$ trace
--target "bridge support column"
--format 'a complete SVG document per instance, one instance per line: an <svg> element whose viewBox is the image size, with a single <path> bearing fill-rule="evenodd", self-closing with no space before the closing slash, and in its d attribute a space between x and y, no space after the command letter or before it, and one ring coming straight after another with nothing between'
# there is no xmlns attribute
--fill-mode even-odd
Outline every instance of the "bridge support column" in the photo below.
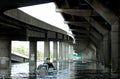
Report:
<svg viewBox="0 0 120 79"><path fill-rule="evenodd" d="M0 39L0 76L9 77L11 72L11 41L9 40L4 39Z"/></svg>
<svg viewBox="0 0 120 79"><path fill-rule="evenodd" d="M103 53L103 43L101 41L97 47L96 54L96 60L97 60L96 64L96 68L99 69L103 69L103 64L102 66L103 62L103 58L104 60L103 56L104 58Z"/></svg>
<svg viewBox="0 0 120 79"><path fill-rule="evenodd" d="M69 55L69 45L70 44L66 43L66 53L65 51L66 56L65 63L66 63L66 67L68 67L68 63Z"/></svg>
<svg viewBox="0 0 120 79"><path fill-rule="evenodd" d="M69 46L67 42L66 45L66 52L65 50L66 59L65 59L67 63L68 59L68 48Z"/></svg>
<svg viewBox="0 0 120 79"><path fill-rule="evenodd" d="M89 4L90 4L90 5L98 14L99 12L99 16L100 14L111 26L111 39L110 37L111 41L111 46L110 47L111 51L110 49L111 53L111 64L112 74L117 74L117 78L118 76L120 79L119 74L120 76L120 53L119 55L120 49L119 50L120 46L120 21L118 17L112 12L107 8L101 4L98 0L84 0ZM99 3L99 7L98 5Z"/></svg>
<svg viewBox="0 0 120 79"><path fill-rule="evenodd" d="M64 41L62 44L63 53L62 51L63 55L63 57L62 55L64 62L66 59L66 45Z"/></svg>
<svg viewBox="0 0 120 79"><path fill-rule="evenodd" d="M63 65L63 70L66 66L66 43L64 42L62 42L62 60L63 58L62 65L63 63L62 67Z"/></svg>
<svg viewBox="0 0 120 79"><path fill-rule="evenodd" d="M68 62L70 59L70 55L71 51L70 50L71 46L72 45L68 44Z"/></svg>
<svg viewBox="0 0 120 79"><path fill-rule="evenodd" d="M58 56L58 52L57 41L53 41L53 61L55 65L56 69L57 67Z"/></svg>
<svg viewBox="0 0 120 79"><path fill-rule="evenodd" d="M103 42L103 47L104 59L104 63L106 67L109 67L110 63L109 64L110 59L109 55L110 57L110 53L109 49L110 51L109 46L109 42L108 33L105 37L104 35Z"/></svg>
<svg viewBox="0 0 120 79"><path fill-rule="evenodd" d="M32 79L36 78L36 73L35 75L36 69L36 64L37 60L36 62L37 58L37 41L30 41L30 50L29 59L30 57L29 62L29 67L30 79Z"/></svg>
<svg viewBox="0 0 120 79"><path fill-rule="evenodd" d="M110 41L111 43L110 38L110 33L109 33L105 35L104 34L103 43L103 48L104 60L104 64L106 68L108 73L109 73L109 76L111 76L111 53L110 49L111 51L111 46L109 45L111 45Z"/></svg>
<svg viewBox="0 0 120 79"><path fill-rule="evenodd" d="M70 56L73 54L73 46L71 45L70 44L69 51ZM72 59L73 58L69 57L70 62Z"/></svg>
<svg viewBox="0 0 120 79"><path fill-rule="evenodd" d="M63 61L62 56L62 42L59 42L59 70L62 69L62 59Z"/></svg>
<svg viewBox="0 0 120 79"><path fill-rule="evenodd" d="M44 44L44 59L49 58L50 58L50 42L49 41L45 41Z"/></svg>
<svg viewBox="0 0 120 79"><path fill-rule="evenodd" d="M103 39L100 43L100 58L102 66L105 66L104 62L105 64L104 60L105 56L103 55L105 55L103 51L104 51L103 45L104 47L103 43L104 45L104 43Z"/></svg>
<svg viewBox="0 0 120 79"><path fill-rule="evenodd" d="M120 76L120 29L119 31L120 27L120 22L118 21L117 21L112 25L111 36L111 58L112 66L111 64L112 70L113 73L117 73L118 77L120 78L119 74Z"/></svg>

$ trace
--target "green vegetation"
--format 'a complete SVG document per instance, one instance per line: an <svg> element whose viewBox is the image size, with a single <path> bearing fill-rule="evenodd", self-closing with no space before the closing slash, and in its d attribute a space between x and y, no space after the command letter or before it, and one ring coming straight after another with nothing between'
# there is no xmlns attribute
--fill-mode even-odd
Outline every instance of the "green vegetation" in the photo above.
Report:
<svg viewBox="0 0 120 79"><path fill-rule="evenodd" d="M12 51L18 53L25 55L29 57L29 50L24 47L25 46L20 45L19 47L14 47L13 46ZM44 60L44 53L40 51L37 50L37 60ZM53 53L54 52L50 51L50 59L53 60Z"/></svg>
<svg viewBox="0 0 120 79"><path fill-rule="evenodd" d="M25 47L21 45L18 47L13 47L12 51L15 52L28 56L29 55L29 51L24 48Z"/></svg>

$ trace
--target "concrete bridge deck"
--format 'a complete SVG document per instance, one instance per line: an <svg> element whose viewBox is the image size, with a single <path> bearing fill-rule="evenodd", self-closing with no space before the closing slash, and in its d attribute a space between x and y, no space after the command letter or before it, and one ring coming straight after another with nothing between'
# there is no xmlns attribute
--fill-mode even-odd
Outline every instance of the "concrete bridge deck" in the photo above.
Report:
<svg viewBox="0 0 120 79"><path fill-rule="evenodd" d="M12 62L16 62L20 63L29 62L29 57L15 52L13 53L11 53L11 60Z"/></svg>

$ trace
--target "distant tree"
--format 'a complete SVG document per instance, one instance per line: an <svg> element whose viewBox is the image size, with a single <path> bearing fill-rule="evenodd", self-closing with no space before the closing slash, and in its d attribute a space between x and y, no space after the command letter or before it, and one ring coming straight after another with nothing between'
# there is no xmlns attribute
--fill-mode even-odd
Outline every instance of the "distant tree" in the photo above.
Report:
<svg viewBox="0 0 120 79"><path fill-rule="evenodd" d="M29 54L27 50L26 50L24 46L20 45L19 47L13 47L13 52L22 53L20 54L27 55L28 57Z"/></svg>

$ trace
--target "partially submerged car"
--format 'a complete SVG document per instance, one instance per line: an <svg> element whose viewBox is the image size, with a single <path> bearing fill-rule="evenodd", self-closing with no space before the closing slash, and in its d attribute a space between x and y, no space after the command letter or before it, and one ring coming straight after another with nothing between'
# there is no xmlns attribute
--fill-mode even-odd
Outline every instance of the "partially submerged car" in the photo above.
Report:
<svg viewBox="0 0 120 79"><path fill-rule="evenodd" d="M41 78L42 78L48 75L56 75L57 74L57 70L56 70L53 68L48 68L48 65L46 64L42 64L38 66L37 71L36 71L38 76Z"/></svg>

